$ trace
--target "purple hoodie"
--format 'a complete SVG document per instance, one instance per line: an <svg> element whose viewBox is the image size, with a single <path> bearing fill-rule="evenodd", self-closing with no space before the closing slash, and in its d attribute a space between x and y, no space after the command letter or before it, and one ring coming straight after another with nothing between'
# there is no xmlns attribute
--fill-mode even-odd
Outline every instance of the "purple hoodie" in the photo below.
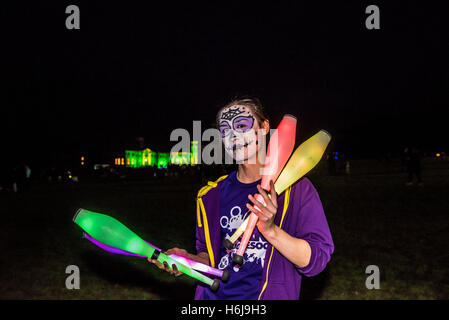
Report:
<svg viewBox="0 0 449 320"><path fill-rule="evenodd" d="M327 265L334 250L334 246L330 231L318 193L308 178L303 178L293 185L278 197L278 209L275 219L275 224L279 226L290 235L307 241L311 248L311 256L309 264L305 267L301 268L295 265L282 256L278 251L269 244L266 252L263 271L263 276L259 292L259 300L295 300L299 299L302 275L309 277L319 274ZM197 253L208 252L211 266L216 267L220 254L221 243L220 228L220 183L228 176L223 176L215 182L210 182L198 192L197 203L196 245ZM196 287L195 299L199 299L205 289L201 284ZM285 202L286 194L288 201Z"/></svg>

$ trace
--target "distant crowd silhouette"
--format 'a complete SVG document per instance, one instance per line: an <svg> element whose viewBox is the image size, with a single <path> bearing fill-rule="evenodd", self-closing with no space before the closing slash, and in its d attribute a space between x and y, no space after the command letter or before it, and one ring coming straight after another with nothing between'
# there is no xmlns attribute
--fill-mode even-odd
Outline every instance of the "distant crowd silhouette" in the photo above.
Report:
<svg viewBox="0 0 449 320"><path fill-rule="evenodd" d="M69 168L64 168L56 165L42 168L32 169L28 161L22 159L13 166L0 168L0 192L25 193L29 190L32 181L38 181L52 184L63 183L76 183L83 179L101 179L107 181L121 181L134 180L165 181L175 180L201 184L205 184L235 170L237 164L229 165L178 165L170 164L165 168L148 167L140 168L129 168L125 166L116 166L109 164ZM330 176L349 176L360 171L355 160L349 160L344 153L328 151L314 172ZM406 174L405 186L423 186L422 169L421 161L424 155L416 146L405 147L400 156L401 171ZM390 153L382 157L377 157L378 161L387 173L398 172L399 167L391 172L392 157ZM443 160L449 160L445 153L437 154Z"/></svg>

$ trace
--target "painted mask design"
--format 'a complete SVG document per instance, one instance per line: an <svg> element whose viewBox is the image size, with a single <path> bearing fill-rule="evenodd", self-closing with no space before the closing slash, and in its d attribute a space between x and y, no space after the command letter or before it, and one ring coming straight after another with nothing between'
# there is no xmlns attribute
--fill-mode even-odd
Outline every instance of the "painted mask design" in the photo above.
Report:
<svg viewBox="0 0 449 320"><path fill-rule="evenodd" d="M258 145L257 134L257 130L260 129L251 110L245 106L231 106L223 110L220 116L219 129L222 136L225 149L225 151L237 161L237 163L241 163L246 160L252 159L256 156Z"/></svg>

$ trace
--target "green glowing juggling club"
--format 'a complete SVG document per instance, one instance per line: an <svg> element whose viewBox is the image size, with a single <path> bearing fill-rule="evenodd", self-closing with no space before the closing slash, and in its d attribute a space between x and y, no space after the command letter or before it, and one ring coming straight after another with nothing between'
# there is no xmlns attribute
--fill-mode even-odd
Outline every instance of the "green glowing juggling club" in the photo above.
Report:
<svg viewBox="0 0 449 320"><path fill-rule="evenodd" d="M179 271L187 275L208 285L214 291L218 289L219 285L219 280L210 278L196 271L163 253L158 249L149 244L120 222L114 218L104 214L98 213L83 209L79 209L72 220L92 237L106 245L114 247L156 260L163 264L165 261L171 268L174 264Z"/></svg>

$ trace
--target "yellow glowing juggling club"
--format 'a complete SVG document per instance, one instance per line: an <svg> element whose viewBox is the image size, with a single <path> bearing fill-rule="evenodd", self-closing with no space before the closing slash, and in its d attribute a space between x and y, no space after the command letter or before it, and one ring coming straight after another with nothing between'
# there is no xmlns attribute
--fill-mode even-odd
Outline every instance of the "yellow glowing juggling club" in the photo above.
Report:
<svg viewBox="0 0 449 320"><path fill-rule="evenodd" d="M275 188L277 195L281 193L315 167L319 163L331 139L331 135L325 130L320 130L319 132L301 144L295 151L276 181Z"/></svg>
<svg viewBox="0 0 449 320"><path fill-rule="evenodd" d="M274 185L276 193L279 195L298 180L306 174L318 164L322 157L331 139L331 135L325 130L320 130L319 132L301 144L294 152L277 179ZM239 227L231 237L225 240L225 247L231 249L236 240L243 234L247 226L249 217L239 226Z"/></svg>

